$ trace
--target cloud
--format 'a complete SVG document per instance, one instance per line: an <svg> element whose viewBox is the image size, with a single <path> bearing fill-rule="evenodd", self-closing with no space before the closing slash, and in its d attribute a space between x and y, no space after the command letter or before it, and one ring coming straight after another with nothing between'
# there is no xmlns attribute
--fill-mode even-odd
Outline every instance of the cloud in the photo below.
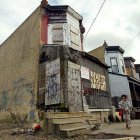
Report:
<svg viewBox="0 0 140 140"><path fill-rule="evenodd" d="M0 44L9 36L10 36L11 33L26 19L36 8L39 5L40 1L41 0L29 0L31 1L26 0L22 1L16 0L14 0L14 3L13 0L1 0L0 9L0 21L1 19L0 26L0 32L1 30L0 37Z"/></svg>
<svg viewBox="0 0 140 140"><path fill-rule="evenodd" d="M140 3L140 0L135 0L135 2L131 0L124 0L120 1L116 0L106 0L106 1L96 21L93 25L84 43L85 50L89 51L101 45L105 39L109 45L119 45L124 49L126 48L125 52L125 56L128 55L133 57L137 60L136 63L140 63L138 52L140 42L138 37L132 41L132 43L127 48L126 46L140 31L139 20L140 22L140 11L139 7ZM1 43L20 25L36 8L40 3L41 0L23 0L25 1L13 0L1 0L0 9L0 20L1 18L0 27L1 32L0 35L0 43ZM72 0L50 0L49 3L51 5L69 5L80 14L83 16L83 23L87 31L96 15L100 7L103 2L103 0L82 0L78 1Z"/></svg>

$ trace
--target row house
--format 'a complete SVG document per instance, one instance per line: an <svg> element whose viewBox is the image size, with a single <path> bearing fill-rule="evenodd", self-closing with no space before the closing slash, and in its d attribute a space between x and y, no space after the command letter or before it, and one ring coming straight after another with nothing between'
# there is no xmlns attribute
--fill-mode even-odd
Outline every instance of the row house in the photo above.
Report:
<svg viewBox="0 0 140 140"><path fill-rule="evenodd" d="M112 105L118 108L118 104L120 100L121 95L124 94L128 95L128 97L134 108L136 113L136 117L139 118L140 97L140 81L136 76L135 66L134 65L135 59L131 57L123 57L124 51L120 46L108 46L106 42L104 42L104 44L102 46L95 49L89 52L89 54L94 56L96 57L104 63L111 67L108 69L109 75L110 90L112 98Z"/></svg>

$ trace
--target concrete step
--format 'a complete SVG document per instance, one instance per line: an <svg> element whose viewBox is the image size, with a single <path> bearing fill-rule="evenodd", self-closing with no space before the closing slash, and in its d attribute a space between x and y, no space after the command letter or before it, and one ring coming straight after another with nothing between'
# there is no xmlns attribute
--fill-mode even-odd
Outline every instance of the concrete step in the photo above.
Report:
<svg viewBox="0 0 140 140"><path fill-rule="evenodd" d="M76 121L81 122L85 122L85 120L90 120L92 117L89 115L85 115L83 116L64 116L60 118L61 117L53 117L52 120L53 123L61 123L65 122L63 123L67 122L68 124L68 122L72 123L73 122L78 122Z"/></svg>
<svg viewBox="0 0 140 140"><path fill-rule="evenodd" d="M70 137L81 134L85 134L89 132L89 130L85 127L87 126L80 126L82 127L78 127L63 129L61 129L60 134L61 137Z"/></svg>
<svg viewBox="0 0 140 140"><path fill-rule="evenodd" d="M64 118L54 118L52 119L54 124L68 123L82 122L84 121L83 118L79 117L66 117Z"/></svg>
<svg viewBox="0 0 140 140"><path fill-rule="evenodd" d="M83 115L80 117L84 120L83 121L87 120L92 119L92 116L90 115Z"/></svg>
<svg viewBox="0 0 140 140"><path fill-rule="evenodd" d="M98 123L100 122L96 119L90 119L85 121L90 124L96 124L98 121Z"/></svg>
<svg viewBox="0 0 140 140"><path fill-rule="evenodd" d="M56 129L60 130L65 129L78 127L82 127L83 125L84 124L80 122L76 122L74 123L67 123L57 124L53 124L53 127Z"/></svg>
<svg viewBox="0 0 140 140"><path fill-rule="evenodd" d="M59 124L60 125L72 123L78 123L78 122L82 123L83 122L82 118L76 119L78 118L71 118L69 119L53 119L53 124Z"/></svg>
<svg viewBox="0 0 140 140"><path fill-rule="evenodd" d="M74 116L78 116L87 115L87 113L85 112L59 112L53 113L47 112L49 113L45 113L46 117L48 118L52 117L50 118L54 117L52 118L57 117L61 117L59 118L63 117L65 117L69 116L67 117Z"/></svg>

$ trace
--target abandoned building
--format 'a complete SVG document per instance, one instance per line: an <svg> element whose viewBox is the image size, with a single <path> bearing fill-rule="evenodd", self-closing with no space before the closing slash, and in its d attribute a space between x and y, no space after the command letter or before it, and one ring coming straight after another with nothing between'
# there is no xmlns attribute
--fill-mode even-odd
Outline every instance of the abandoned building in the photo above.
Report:
<svg viewBox="0 0 140 140"><path fill-rule="evenodd" d="M26 19L6 41L1 44L0 49L0 112L1 114L0 119L6 119L10 117L10 112L21 115L28 115L28 119L35 119L37 109L41 109L47 111L62 112L75 112L84 111L98 113L100 118L102 113L108 114L110 110L111 100L108 76L108 66L104 64L98 59L84 52L83 51L83 34L85 30L82 24L82 17L69 6L50 6L46 1L42 1L41 5Z"/></svg>
<svg viewBox="0 0 140 140"><path fill-rule="evenodd" d="M137 79L140 79L140 64L135 64L136 75Z"/></svg>
<svg viewBox="0 0 140 140"><path fill-rule="evenodd" d="M92 110L96 112L96 109L100 110L105 109L110 109L110 93L108 79L108 66L102 63L96 58L84 52L75 50L76 49L69 48L68 46L48 45L44 45L41 49L41 56L43 55L46 60L42 61L42 56L40 62L40 64L39 95L41 100L39 102L39 106L46 105L47 109L47 110L56 109L61 112L64 109L71 111L69 112L74 112L83 111L85 106L88 106L87 111L92 111ZM44 97L45 94L45 99Z"/></svg>
<svg viewBox="0 0 140 140"><path fill-rule="evenodd" d="M125 66L126 72L127 75L131 77L137 78L136 75L136 70L134 65L135 59L132 57L124 57Z"/></svg>
<svg viewBox="0 0 140 140"><path fill-rule="evenodd" d="M133 57L127 57L123 58L124 50L119 46L108 46L106 42L104 42L104 44L100 47L96 48L96 49L89 52L89 54L94 56L96 57L104 63L111 67L108 69L109 75L109 79L110 89L112 100L112 105L118 108L118 104L120 100L121 95L123 94L127 94L129 98L130 101L135 109L136 117L138 118L140 117L139 113L140 101L140 80L138 79L136 79L136 73L134 65L134 59L131 58Z"/></svg>

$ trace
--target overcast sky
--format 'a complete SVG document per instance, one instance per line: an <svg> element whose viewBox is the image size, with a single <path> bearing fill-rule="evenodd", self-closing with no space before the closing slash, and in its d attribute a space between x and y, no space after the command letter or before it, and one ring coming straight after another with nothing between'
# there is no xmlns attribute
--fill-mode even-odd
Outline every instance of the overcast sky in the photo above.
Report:
<svg viewBox="0 0 140 140"><path fill-rule="evenodd" d="M85 51L89 51L102 45L105 39L107 43L107 44L111 46L112 45L118 45L122 47L125 51L124 57L125 56L131 56L136 59L136 63L140 63L140 59L139 55L140 51L140 35L136 37L137 34L140 33L140 0L106 0L106 1L96 21L93 25L84 42L84 45ZM0 44L27 18L36 8L40 3L41 0L0 0ZM104 0L49 0L49 4L52 5L69 5L80 14L83 16L83 25L85 26L86 30L87 31L92 22L96 15L100 7Z"/></svg>

